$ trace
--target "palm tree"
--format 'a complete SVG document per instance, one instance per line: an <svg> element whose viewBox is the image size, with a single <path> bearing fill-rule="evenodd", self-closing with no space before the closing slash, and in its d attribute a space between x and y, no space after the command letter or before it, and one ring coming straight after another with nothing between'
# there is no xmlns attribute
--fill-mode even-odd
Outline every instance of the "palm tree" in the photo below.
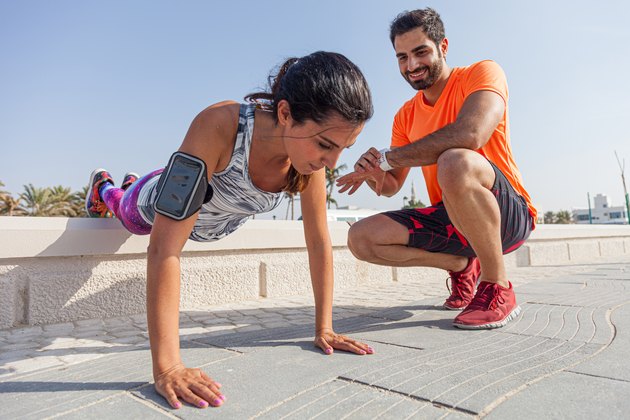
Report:
<svg viewBox="0 0 630 420"><path fill-rule="evenodd" d="M63 187L59 185L49 189L51 196L50 205L46 212L46 216L58 216L73 217L77 216L77 212L73 202L75 194L72 193L70 188Z"/></svg>
<svg viewBox="0 0 630 420"><path fill-rule="evenodd" d="M556 214L552 211L548 211L544 213L544 215L543 220L545 224L552 224L556 223Z"/></svg>
<svg viewBox="0 0 630 420"><path fill-rule="evenodd" d="M562 210L557 213L556 214L556 221L554 221L558 224L570 224L572 221L571 213L570 212L565 210Z"/></svg>
<svg viewBox="0 0 630 420"><path fill-rule="evenodd" d="M26 211L23 209L22 204L21 198L16 198L9 194L0 197L0 215L13 216L22 216L26 215Z"/></svg>
<svg viewBox="0 0 630 420"><path fill-rule="evenodd" d="M24 191L18 198L14 198L9 192L0 189L0 215L17 216L52 216L81 217L86 216L84 206L85 198L88 190L87 186L78 192L71 192L70 188L64 187L59 185L51 188L38 188L30 184L24 186ZM5 186L0 180L0 188Z"/></svg>
<svg viewBox="0 0 630 420"><path fill-rule="evenodd" d="M330 205L331 203L335 205L336 208L338 208L338 202L333 198L329 195L327 193L327 197L328 209L330 209Z"/></svg>
<svg viewBox="0 0 630 420"><path fill-rule="evenodd" d="M89 188L89 186L84 186L81 191L75 192L72 197L72 205L75 211L76 217L88 217L85 208L85 202Z"/></svg>
<svg viewBox="0 0 630 420"><path fill-rule="evenodd" d="M294 220L294 211L295 193L285 192L284 195L285 198L288 198L289 202L287 207L287 211L285 216L285 220L288 220L289 208L291 211L291 220Z"/></svg>
<svg viewBox="0 0 630 420"><path fill-rule="evenodd" d="M337 208L338 206L337 201L331 197L332 195L335 184L336 179L337 179L341 176L341 172L347 168L347 164L343 164L330 170L327 166L325 170L326 176L327 197L326 198L328 207L326 208L330 209L330 204L333 203Z"/></svg>
<svg viewBox="0 0 630 420"><path fill-rule="evenodd" d="M48 212L53 203L52 200L52 191L48 188L38 188L30 184L24 186L25 191L20 195L20 199L24 202L23 208L28 216L44 216L48 215Z"/></svg>
<svg viewBox="0 0 630 420"><path fill-rule="evenodd" d="M4 190L0 190L0 215L14 216L25 215L20 206L21 200L13 197L9 192ZM0 187L4 187L6 185L0 181Z"/></svg>

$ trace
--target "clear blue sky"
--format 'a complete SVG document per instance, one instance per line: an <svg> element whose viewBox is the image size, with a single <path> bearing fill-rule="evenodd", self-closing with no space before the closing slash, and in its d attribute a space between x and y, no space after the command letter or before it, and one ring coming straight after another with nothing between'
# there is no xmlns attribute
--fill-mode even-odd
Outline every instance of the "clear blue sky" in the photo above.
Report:
<svg viewBox="0 0 630 420"><path fill-rule="evenodd" d="M537 206L544 211L586 207L586 192L607 194L615 205L623 204L623 190L614 150L626 159L626 175L630 178L630 134L626 128L630 117L630 48L629 2L621 1L435 1L428 3L414 1L322 0L315 2L283 1L61 1L0 0L0 180L16 195L29 183L39 187L58 185L81 189L94 167L107 167L117 180L130 170L142 173L164 165L171 153L177 149L193 117L209 104L226 99L241 100L244 95L265 85L269 71L286 58L325 49L345 54L363 70L372 89L376 112L354 147L343 154L340 162L351 166L368 146L384 147L389 144L392 117L403 102L415 93L399 74L388 34L389 22L401 11L430 5L441 13L449 40L449 65L462 66L484 59L495 59L508 75L513 150L527 186ZM420 169L414 169L404 189L395 198L378 198L365 186L352 197L336 195L338 203L381 209L400 207L413 182L421 200L428 201Z"/></svg>

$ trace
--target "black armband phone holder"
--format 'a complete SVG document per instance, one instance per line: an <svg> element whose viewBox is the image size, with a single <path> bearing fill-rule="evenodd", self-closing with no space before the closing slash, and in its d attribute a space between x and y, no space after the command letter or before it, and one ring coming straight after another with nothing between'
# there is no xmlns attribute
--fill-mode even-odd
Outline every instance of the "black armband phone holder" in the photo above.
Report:
<svg viewBox="0 0 630 420"><path fill-rule="evenodd" d="M168 164L161 175L157 187L157 197L153 206L156 212L175 220L184 220L197 212L203 204L209 202L213 193L212 188L208 185L207 170L205 162L199 158L183 152L175 152L169 160Z"/></svg>

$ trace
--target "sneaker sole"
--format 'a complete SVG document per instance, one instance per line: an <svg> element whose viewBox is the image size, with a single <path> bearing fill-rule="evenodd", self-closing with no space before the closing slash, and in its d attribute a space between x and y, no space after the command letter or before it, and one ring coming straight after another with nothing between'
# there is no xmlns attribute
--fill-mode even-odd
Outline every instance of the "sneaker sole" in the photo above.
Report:
<svg viewBox="0 0 630 420"><path fill-rule="evenodd" d="M451 307L445 304L442 305L443 309L453 311L461 311L466 308L464 307L466 306L458 308L452 307Z"/></svg>
<svg viewBox="0 0 630 420"><path fill-rule="evenodd" d="M511 313L506 316L503 320L496 322L478 325L470 325L457 323L453 323L453 327L454 326L461 329L475 330L480 329L489 329L500 328L506 325L510 321L515 318L520 314L521 310L520 306L518 306L512 310Z"/></svg>
<svg viewBox="0 0 630 420"><path fill-rule="evenodd" d="M88 188L89 188L87 194L84 207L89 218L89 213L90 215L88 204L90 200L92 192L92 187L94 183L96 175L100 172L105 171L107 170L102 168L96 168L91 174L89 179Z"/></svg>

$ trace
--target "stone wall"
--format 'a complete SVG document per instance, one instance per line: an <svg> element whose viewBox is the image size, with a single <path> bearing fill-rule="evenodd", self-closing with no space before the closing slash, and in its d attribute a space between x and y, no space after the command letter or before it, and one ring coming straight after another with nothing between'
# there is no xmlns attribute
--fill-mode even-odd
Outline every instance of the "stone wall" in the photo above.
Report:
<svg viewBox="0 0 630 420"><path fill-rule="evenodd" d="M34 325L145 312L146 259L147 237L129 235L114 219L88 219L0 217L0 329L23 324ZM309 271L301 221L286 221L251 220L233 235L215 243L187 242L182 257L182 309L199 309L221 303L268 297L311 294ZM532 265L550 265L589 262L604 257L630 255L630 226L574 226L541 225L537 228L524 246L506 257L508 267ZM332 221L329 225L334 248L335 288L346 288L414 279L420 281L428 276L446 276L443 271L427 268L396 268L377 266L356 260L346 248L348 224Z"/></svg>

